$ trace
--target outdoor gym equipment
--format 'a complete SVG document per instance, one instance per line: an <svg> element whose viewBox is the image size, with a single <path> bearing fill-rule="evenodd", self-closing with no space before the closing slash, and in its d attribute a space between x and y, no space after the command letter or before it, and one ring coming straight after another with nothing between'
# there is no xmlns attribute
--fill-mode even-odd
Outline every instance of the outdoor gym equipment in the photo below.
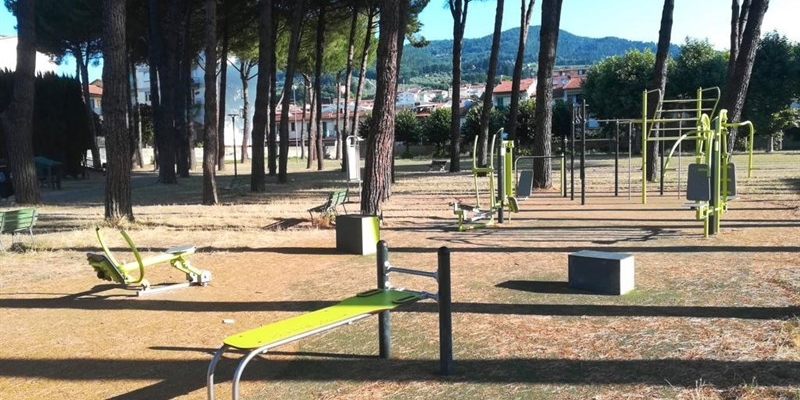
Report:
<svg viewBox="0 0 800 400"><path fill-rule="evenodd" d="M748 148L748 178L752 173L752 160L754 131L751 121L732 123L727 122L727 110L723 109L716 112L719 96L719 88L703 89L699 88L695 99L664 100L660 90L648 91L643 92L643 117L641 121L644 133L642 143L642 204L646 204L646 166L647 160L646 147L648 142L657 141L675 141L666 159L662 163L662 172L666 169L673 154L682 141L686 139L695 139L695 163L689 165L687 183L687 200L696 202L690 206L695 210L697 219L704 221L704 236L719 233L721 216L727 211L728 201L733 199L736 192L735 167L732 162L727 141L729 128L749 127ZM647 105L648 97L651 93L659 97L654 119L647 120ZM695 129L684 133L683 123L695 123ZM664 104L676 105L674 109L663 110ZM657 124L660 135L650 135ZM680 132L678 136L670 136L663 134L674 131ZM665 110L674 114L669 117L661 117ZM711 97L703 97L707 93L711 93ZM685 116L691 112L693 117Z"/></svg>
<svg viewBox="0 0 800 400"><path fill-rule="evenodd" d="M105 243L99 227L96 230L96 234L104 253L97 253L91 252L87 253L88 262L95 270L98 278L127 286L138 287L137 295L142 295L155 293L192 285L198 285L205 286L211 279L211 272L193 267L186 257L196 251L195 245L186 245L169 248L162 253L151 257L143 258L131 238L123 229L120 233L132 251L135 261L126 263L121 263L116 260ZM173 267L186 274L187 282L154 287L145 278L145 271L147 267L167 262ZM138 277L133 277L134 273L138 273Z"/></svg>
<svg viewBox="0 0 800 400"><path fill-rule="evenodd" d="M475 188L475 205L467 205L456 201L452 203L454 213L458 218L458 230L461 231L492 226L495 224L495 215L498 223L504 223L504 210L507 206L509 212L519 212L518 204L514 193L513 180L514 174L513 151L514 145L513 141L503 139L504 133L502 128L492 138L488 165L484 167L479 167L477 155L478 137L475 137L473 148L473 166L472 171ZM488 180L488 207L483 207L481 201L481 194L479 178L485 176ZM499 155L497 165L497 194L495 187L495 172L494 155L498 137L502 138L499 144Z"/></svg>
<svg viewBox="0 0 800 400"><path fill-rule="evenodd" d="M296 316L232 335L224 339L223 344L212 358L207 371L207 391L208 399L214 400L214 371L222 355L230 348L246 351L246 355L240 360L233 376L232 387L232 399L238 399L241 376L248 363L256 356L276 347L378 314L379 342L379 354L381 358L387 359L391 357L390 311L401 306L425 299L432 299L438 303L439 317L440 372L443 375L450 375L452 371L452 326L451 309L450 254L447 247L440 247L438 251L438 267L436 272L429 272L392 266L389 262L387 245L385 241L379 241L377 245L377 288L360 293L329 307ZM387 275L392 272L401 273L433 278L438 282L438 293L410 290L391 286Z"/></svg>

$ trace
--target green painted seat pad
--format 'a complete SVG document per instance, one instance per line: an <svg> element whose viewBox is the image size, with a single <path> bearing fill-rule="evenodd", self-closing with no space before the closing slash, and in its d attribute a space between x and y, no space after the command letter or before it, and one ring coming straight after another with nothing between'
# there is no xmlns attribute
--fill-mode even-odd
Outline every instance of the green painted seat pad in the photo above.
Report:
<svg viewBox="0 0 800 400"><path fill-rule="evenodd" d="M390 290L373 290L346 299L332 306L311 312L292 317L249 330L234 334L225 338L224 343L229 346L241 349L253 349L265 346L297 336L310 331L332 325L356 317L393 309L401 305L421 299L419 295L413 292Z"/></svg>

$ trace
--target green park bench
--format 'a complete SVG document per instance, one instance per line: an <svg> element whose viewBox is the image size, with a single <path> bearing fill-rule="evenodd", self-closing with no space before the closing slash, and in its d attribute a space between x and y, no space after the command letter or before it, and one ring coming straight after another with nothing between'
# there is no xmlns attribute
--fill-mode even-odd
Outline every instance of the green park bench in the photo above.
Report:
<svg viewBox="0 0 800 400"><path fill-rule="evenodd" d="M34 238L32 229L36 222L38 217L37 209L31 208L26 208L10 211L0 212L0 234L12 234L12 245L16 242L16 238L18 233L28 232L31 238L31 246L34 242ZM0 242L0 246L4 246L1 239Z"/></svg>

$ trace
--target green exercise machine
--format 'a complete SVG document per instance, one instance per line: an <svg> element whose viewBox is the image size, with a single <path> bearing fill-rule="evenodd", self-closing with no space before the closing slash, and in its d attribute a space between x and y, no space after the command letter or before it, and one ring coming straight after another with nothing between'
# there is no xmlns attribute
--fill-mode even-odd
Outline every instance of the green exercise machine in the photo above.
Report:
<svg viewBox="0 0 800 400"><path fill-rule="evenodd" d="M211 400L215 399L215 370L224 353L230 349L238 350L244 354L234 371L231 392L233 399L238 399L241 378L245 368L252 359L277 347L376 315L378 316L378 333L379 355L382 359L391 359L391 328L390 311L402 306L412 304L425 299L432 299L438 304L439 326L440 373L446 376L452 374L453 368L452 337L450 253L448 247L440 247L437 254L437 270L433 272L397 267L390 264L389 259L388 247L385 241L378 241L377 246L377 288L357 294L328 307L295 316L231 335L225 338L222 345L215 353L207 370L207 398ZM432 278L437 282L437 293L411 290L393 286L389 281L389 273L399 273Z"/></svg>
<svg viewBox="0 0 800 400"><path fill-rule="evenodd" d="M736 171L728 145L728 135L731 128L748 127L748 150L747 177L752 177L752 164L754 129L750 121L734 123L728 122L728 112L725 108L717 111L720 89L716 88L699 88L695 99L664 100L660 90L645 91L643 95L642 124L645 134L642 143L642 204L646 204L647 188L646 172L647 158L647 143L654 141L675 141L662 166L662 171L666 170L672 157L681 142L687 139L695 141L695 162L689 165L686 185L686 199L691 202L688 206L696 211L696 219L704 221L704 237L719 233L721 216L728 210L728 202L736 198ZM649 95L659 96L655 117L647 120L647 103ZM682 127L684 123L694 123L695 128L684 133ZM659 126L659 134L653 134L655 126ZM665 110L663 105L672 105L671 109ZM678 131L679 135L668 135L672 131Z"/></svg>
<svg viewBox="0 0 800 400"><path fill-rule="evenodd" d="M510 212L519 212L518 203L514 193L514 164L513 155L514 141L504 139L504 132L501 128L492 138L488 165L484 167L479 166L477 155L478 138L476 135L473 146L473 165L472 172L475 188L475 205L470 205L457 201L451 203L454 213L458 219L458 230L463 231L494 226L496 222L503 223L506 209ZM486 177L488 181L488 204L484 206L481 199L481 186L480 182L482 177ZM499 155L496 169L495 167L495 151L497 147ZM495 185L495 179L497 179L497 189ZM500 137L499 144L496 140ZM497 170L497 178L494 177Z"/></svg>
<svg viewBox="0 0 800 400"><path fill-rule="evenodd" d="M102 253L91 252L87 253L87 260L96 272L98 278L138 289L137 294L141 295L150 294L193 285L206 286L211 279L211 273L206 270L202 270L192 266L187 257L196 252L196 247L192 245L186 245L169 248L162 253L151 257L143 258L127 232L120 229L120 233L130 248L136 261L119 263L105 243L99 227L95 231L102 249ZM174 268L186 274L187 282L164 285L153 287L145 277L146 268L154 265L168 263Z"/></svg>

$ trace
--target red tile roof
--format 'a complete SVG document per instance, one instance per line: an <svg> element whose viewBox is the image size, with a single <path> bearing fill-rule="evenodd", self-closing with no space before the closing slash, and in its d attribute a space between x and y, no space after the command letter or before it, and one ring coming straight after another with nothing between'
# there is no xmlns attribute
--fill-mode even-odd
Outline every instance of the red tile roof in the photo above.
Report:
<svg viewBox="0 0 800 400"><path fill-rule="evenodd" d="M510 81L502 81L494 88L493 92L494 94L511 93L512 91L512 85L513 81L509 80ZM535 83L535 79L531 78L525 79L520 79L520 91L527 91L529 87Z"/></svg>

